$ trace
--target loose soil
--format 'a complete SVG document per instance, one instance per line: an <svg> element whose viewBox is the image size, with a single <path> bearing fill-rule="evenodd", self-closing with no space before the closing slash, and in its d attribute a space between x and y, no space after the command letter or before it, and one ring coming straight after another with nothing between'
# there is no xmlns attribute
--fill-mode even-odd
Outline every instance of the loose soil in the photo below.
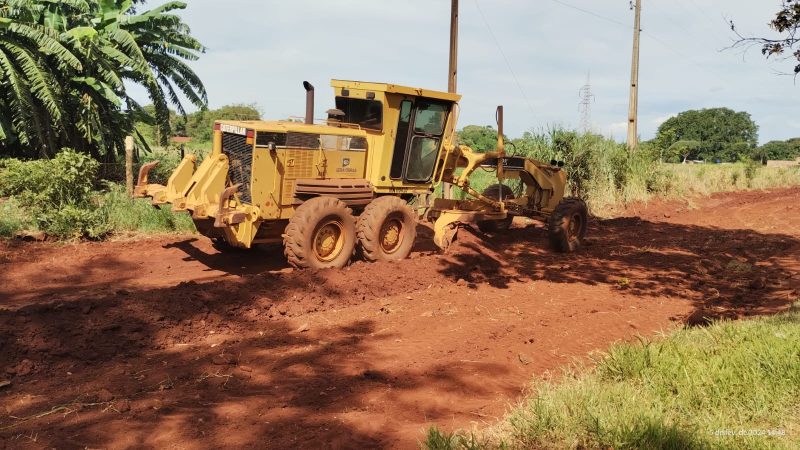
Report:
<svg viewBox="0 0 800 450"><path fill-rule="evenodd" d="M430 231L420 226L421 242L409 260L396 263L355 263L346 269L314 272L290 270L276 247L221 253L202 238L184 236L132 241L66 245L4 242L0 250L0 448L414 448L432 423L451 429L492 424L523 395L533 379L555 375L565 366L620 340L629 340L682 326L701 326L713 317L734 319L780 311L800 297L800 188L721 195L690 202L664 202L633 206L623 218L591 221L587 246L577 254L563 255L549 251L543 226L517 219L510 232L492 237L464 228L447 254L439 254L430 244Z"/></svg>

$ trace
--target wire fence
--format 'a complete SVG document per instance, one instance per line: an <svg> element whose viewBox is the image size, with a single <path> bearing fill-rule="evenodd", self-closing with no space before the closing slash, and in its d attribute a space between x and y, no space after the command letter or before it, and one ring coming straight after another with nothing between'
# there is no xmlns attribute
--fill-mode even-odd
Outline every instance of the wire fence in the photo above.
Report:
<svg viewBox="0 0 800 450"><path fill-rule="evenodd" d="M149 181L153 183L165 184L172 171L183 158L187 154L194 154L201 160L209 150L198 148L193 148L183 145L169 146L155 149L150 153L145 154L136 149L133 155L133 180L136 184L139 170L142 165L155 160L162 161L158 168L150 173ZM126 165L124 159L124 155L113 161L100 161L98 171L98 179L116 183L120 183L124 184L126 181Z"/></svg>

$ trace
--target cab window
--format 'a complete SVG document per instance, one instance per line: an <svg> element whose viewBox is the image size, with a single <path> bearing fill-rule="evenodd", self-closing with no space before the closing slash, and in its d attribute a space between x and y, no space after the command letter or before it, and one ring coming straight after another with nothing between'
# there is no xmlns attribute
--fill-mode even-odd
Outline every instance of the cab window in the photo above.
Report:
<svg viewBox="0 0 800 450"><path fill-rule="evenodd" d="M446 105L421 101L418 105L415 121L415 132L433 135L441 135L444 129L448 108Z"/></svg>
<svg viewBox="0 0 800 450"><path fill-rule="evenodd" d="M344 117L340 118L344 122L358 125L363 128L373 130L382 130L382 103L376 100L370 100L345 97L335 97L336 108L344 112Z"/></svg>

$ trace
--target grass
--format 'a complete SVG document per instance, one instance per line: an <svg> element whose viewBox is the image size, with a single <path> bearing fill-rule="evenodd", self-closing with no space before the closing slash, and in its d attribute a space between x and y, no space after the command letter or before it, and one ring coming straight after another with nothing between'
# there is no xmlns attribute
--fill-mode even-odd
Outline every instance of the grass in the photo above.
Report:
<svg viewBox="0 0 800 450"><path fill-rule="evenodd" d="M704 196L722 192L788 187L800 185L800 167L775 168L741 163L733 164L701 165L665 164L656 163L656 167L648 169L642 168L631 170L630 174L621 181L606 177L592 177L587 180L583 195L593 212L601 216L608 215L617 208L633 202L646 202L655 198L667 198L671 199ZM478 169L470 178L471 186L479 192L497 182L495 173Z"/></svg>
<svg viewBox="0 0 800 450"><path fill-rule="evenodd" d="M148 200L130 198L125 191L124 186L111 184L108 191L96 193L95 201L98 206L97 210L99 223L94 226L103 229L102 235L106 237L115 236L126 236L142 234L185 234L197 232L189 215L185 213L173 213L168 207L160 209L154 208ZM38 231L38 227L25 210L19 207L13 199L0 200L0 237L10 238L23 231Z"/></svg>
<svg viewBox="0 0 800 450"><path fill-rule="evenodd" d="M12 199L0 199L0 237L11 237L24 230L30 227L30 220L22 209L18 205L16 201Z"/></svg>
<svg viewBox="0 0 800 450"><path fill-rule="evenodd" d="M148 200L130 198L125 191L124 187L119 185L111 185L109 191L101 195L99 201L107 224L112 235L135 234L194 233L196 230L190 216L186 213L174 213L169 209L169 205L160 209L154 208Z"/></svg>
<svg viewBox="0 0 800 450"><path fill-rule="evenodd" d="M429 449L526 448L599 448L632 449L659 448L781 449L800 448L800 345L800 302L789 311L775 316L732 322L718 322L706 328L682 329L657 340L613 345L592 369L578 368L565 374L559 383L541 381L534 385L532 395L511 411L499 426L479 433L446 433L434 428L430 429L423 446Z"/></svg>
<svg viewBox="0 0 800 450"><path fill-rule="evenodd" d="M736 164L712 164L704 165L665 164L664 169L670 176L672 187L672 195L697 195L701 196L715 193L754 189L765 189L800 185L800 166L780 168L738 163Z"/></svg>

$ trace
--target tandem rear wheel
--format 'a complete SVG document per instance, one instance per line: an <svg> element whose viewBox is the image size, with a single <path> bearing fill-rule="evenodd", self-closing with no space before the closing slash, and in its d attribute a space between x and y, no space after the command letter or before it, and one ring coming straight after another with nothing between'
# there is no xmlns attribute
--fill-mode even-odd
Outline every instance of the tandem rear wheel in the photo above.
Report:
<svg viewBox="0 0 800 450"><path fill-rule="evenodd" d="M416 220L412 209L403 199L395 196L384 196L376 199L369 203L359 217L357 227L358 244L360 252L365 260L372 262L379 261L397 261L407 258L413 248L416 237Z"/></svg>
<svg viewBox="0 0 800 450"><path fill-rule="evenodd" d="M319 269L344 267L350 260L354 253L356 242L355 220L351 210L344 202L332 197L321 196L309 199L297 208L288 225L284 234L284 252L289 263L296 268L304 268Z"/></svg>

